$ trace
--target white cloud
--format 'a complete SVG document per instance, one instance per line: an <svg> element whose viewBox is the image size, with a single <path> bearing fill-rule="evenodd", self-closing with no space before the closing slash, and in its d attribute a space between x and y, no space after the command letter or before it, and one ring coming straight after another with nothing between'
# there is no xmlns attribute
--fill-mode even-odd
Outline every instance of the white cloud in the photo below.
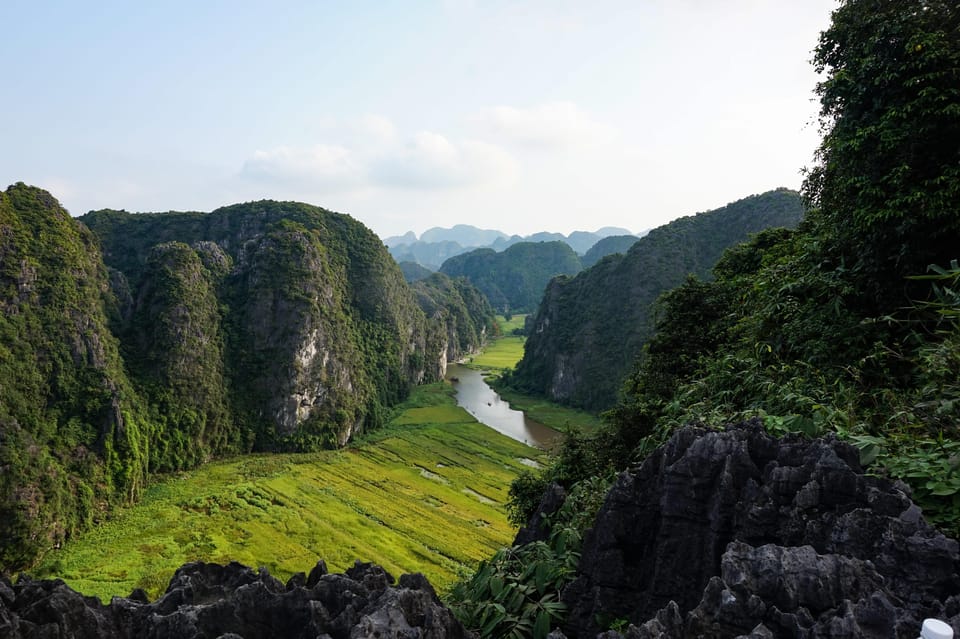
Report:
<svg viewBox="0 0 960 639"><path fill-rule="evenodd" d="M465 140L455 144L440 134L429 132L419 132L408 144L378 159L373 166L372 177L379 185L407 188L447 188L468 186L510 180L516 175L518 168L516 160L504 150L494 145L472 140Z"/></svg>
<svg viewBox="0 0 960 639"><path fill-rule="evenodd" d="M243 165L239 177L246 182L302 188L348 191L375 189L417 189L428 190L466 187L509 181L518 173L518 163L507 151L497 146L476 140L452 140L436 132L423 131L403 140L391 121L380 116L365 116L347 122L338 130L343 144L318 144L310 147L280 146L272 149L256 151Z"/></svg>
<svg viewBox="0 0 960 639"><path fill-rule="evenodd" d="M481 122L498 135L514 143L546 149L602 144L615 138L616 131L613 127L597 122L572 102L551 102L524 109L506 106L499 106L488 109L480 117Z"/></svg>
<svg viewBox="0 0 960 639"><path fill-rule="evenodd" d="M268 150L258 150L245 162L240 176L260 182L281 183L302 186L323 186L329 188L344 188L354 186L361 181L364 173L361 161L348 149L342 146L318 144L307 148L283 146Z"/></svg>

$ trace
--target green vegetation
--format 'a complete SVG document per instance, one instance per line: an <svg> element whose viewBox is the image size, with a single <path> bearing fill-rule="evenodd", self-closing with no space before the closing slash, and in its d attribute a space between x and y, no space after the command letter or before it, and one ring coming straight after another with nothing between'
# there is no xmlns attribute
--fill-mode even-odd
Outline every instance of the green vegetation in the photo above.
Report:
<svg viewBox="0 0 960 639"><path fill-rule="evenodd" d="M398 263L405 280L409 283L411 283L428 278L433 274L433 271L415 262L407 261L402 261Z"/></svg>
<svg viewBox="0 0 960 639"><path fill-rule="evenodd" d="M589 268L608 255L617 254L625 254L636 242L639 238L633 235L618 235L616 236L608 236L598 241L585 253L581 259L584 269Z"/></svg>
<svg viewBox="0 0 960 639"><path fill-rule="evenodd" d="M542 397L524 395L502 385L498 379L493 379L491 384L502 398L508 402L513 409L522 411L531 419L561 432L567 432L572 429L581 430L594 430L600 427L602 422L600 417L591 413L552 402Z"/></svg>
<svg viewBox="0 0 960 639"><path fill-rule="evenodd" d="M107 272L99 256L93 235L74 221L48 192L19 183L0 193L0 394L0 568L28 565L38 553L90 525L109 504L137 497L146 478L151 427L144 418L141 401L126 374L116 340L107 327Z"/></svg>
<svg viewBox="0 0 960 639"><path fill-rule="evenodd" d="M531 325L523 359L505 382L522 393L545 396L555 401L592 411L608 409L616 402L619 387L654 330L652 307L658 295L682 283L690 272L704 278L725 249L766 228L795 226L804 212L799 193L783 188L760 195L751 196L716 210L679 219L652 231L635 242L626 254L609 255L574 278L559 277L550 282Z"/></svg>
<svg viewBox="0 0 960 639"><path fill-rule="evenodd" d="M501 371L512 370L523 355L525 338L520 336L504 336L496 339L486 346L482 353L469 358L467 365L476 369L495 371Z"/></svg>
<svg viewBox="0 0 960 639"><path fill-rule="evenodd" d="M171 433L182 433L185 443L167 447L190 449L193 432L206 429L208 421L224 420L238 432L224 434L219 441L234 442L227 450L312 450L342 445L353 433L381 425L384 410L405 398L414 379L437 377L433 366L427 365L426 350L429 328L397 266L376 236L350 217L300 203L263 201L221 208L211 213L132 214L106 210L92 212L80 218L100 239L120 308L112 323L137 379L155 387L148 393L158 407L154 418L171 421L169 407L182 407L183 390L205 388L202 402L163 429ZM187 339L171 352L171 341L185 336L209 347L191 357L195 350ZM192 460L176 455L160 468L191 467ZM166 326L171 339L159 342L151 327ZM201 449L197 455L208 458L225 452L218 448ZM322 387L322 400L309 394ZM177 378L183 379L182 388L171 387Z"/></svg>
<svg viewBox="0 0 960 639"><path fill-rule="evenodd" d="M954 35L960 20L960 6L944 2L882 5L859 0L842 3L820 40L813 62L827 74L818 88L824 137L818 160L803 188L812 208L797 230L769 230L726 252L713 270L713 282L691 278L659 299L655 334L624 385L622 398L598 434L569 436L556 461L537 478L526 476L513 489L515 511L530 513L535 484L554 480L570 485L586 477L606 475L637 461L681 424L697 422L716 427L747 417L759 417L773 433L799 432L811 436L832 432L856 445L872 471L907 481L926 517L952 536L960 535L960 400L960 232L960 86L956 81L960 42Z"/></svg>
<svg viewBox="0 0 960 639"><path fill-rule="evenodd" d="M691 422L719 428L746 417L759 417L773 433L797 432L812 436L831 432L853 443L871 471L907 481L926 517L954 537L960 535L960 270L957 253L960 241L960 89L956 71L960 66L960 6L949 2L891 3L845 0L836 11L815 52L814 63L826 78L818 87L825 138L803 189L811 210L796 230L769 229L724 252L712 271L713 280L689 276L661 294L655 306L655 330L624 382L620 399L597 432L569 432L555 460L537 475L526 471L511 485L511 520L527 521L549 481L575 488L597 481L641 460L677 428ZM557 556L520 547L498 553L481 577L454 590L467 604L461 614L487 636L502 623L515 637L544 636L548 627L562 620L562 608L540 624L528 624L534 601L505 602L505 583L532 592L525 578L540 571L552 575ZM606 258L583 276L553 283L536 321L549 317L554 328L558 315L548 315L550 302L569 313L561 296L594 272L615 272L619 258ZM621 286L618 303L630 307L636 300ZM525 359L516 372L545 374L545 366L524 371ZM585 331L583 315L575 317L579 331ZM606 312L594 303L589 312Z"/></svg>
<svg viewBox="0 0 960 639"><path fill-rule="evenodd" d="M550 530L548 540L502 549L480 565L472 577L456 584L447 600L456 616L470 629L478 633L481 637L522 639L528 637L543 639L563 618L566 608L560 598L563 588L574 578L579 561L583 530L592 523L609 487L609 482L591 478L580 483L573 488L561 508L547 522Z"/></svg>
<svg viewBox="0 0 960 639"><path fill-rule="evenodd" d="M485 295L495 309L501 312L526 312L535 309L549 280L556 275L572 275L580 271L582 267L579 258L570 246L560 241L546 242L522 242L511 246L499 253L491 248L483 248L449 258L442 265L439 271L452 277L466 277Z"/></svg>
<svg viewBox="0 0 960 639"><path fill-rule="evenodd" d="M411 285L420 307L426 315L430 324L428 352L440 352L445 341L447 361L458 361L468 354L480 350L490 337L499 335L499 327L492 308L484 295L465 278L453 279L441 273L433 273L429 277L416 281Z"/></svg>
<svg viewBox="0 0 960 639"><path fill-rule="evenodd" d="M525 325L527 314L510 314L509 316L503 315L498 315L496 319L500 327L500 331L502 335L512 335L516 333L517 330L522 331Z"/></svg>
<svg viewBox="0 0 960 639"><path fill-rule="evenodd" d="M475 350L496 328L492 310L479 292L464 281L453 282L434 300L429 321L380 240L350 217L303 204L265 201L225 207L211 213L132 214L104 209L74 221L47 192L18 183L0 195L0 420L0 570L29 568L44 551L104 519L114 505L136 501L151 473L185 470L219 457L257 451L313 451L341 446L353 437L382 426L391 407L403 400L415 383L439 379L442 344Z"/></svg>
<svg viewBox="0 0 960 639"><path fill-rule="evenodd" d="M525 467L520 460L540 457L541 453L477 423L469 414L454 405L448 385L436 384L419 388L385 428L367 436L362 443L342 451L301 454L249 455L170 475L148 487L141 503L117 513L114 518L47 555L37 574L60 577L77 590L106 599L142 586L152 598L162 592L174 570L187 560L240 561L253 566L263 565L282 578L309 569L322 557L334 571L349 567L355 559L378 562L393 574L421 571L441 590L478 562L509 542L513 535L504 510L509 482Z"/></svg>

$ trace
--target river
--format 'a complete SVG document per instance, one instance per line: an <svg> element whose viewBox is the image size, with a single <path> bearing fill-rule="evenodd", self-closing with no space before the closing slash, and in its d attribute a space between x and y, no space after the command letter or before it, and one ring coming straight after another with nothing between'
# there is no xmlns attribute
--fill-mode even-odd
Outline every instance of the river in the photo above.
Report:
<svg viewBox="0 0 960 639"><path fill-rule="evenodd" d="M480 372L457 364L448 366L447 377L456 390L457 404L465 409L480 422L509 437L532 446L545 449L556 443L561 433L547 426L526 417L524 413L510 408L509 403L501 398L485 381Z"/></svg>

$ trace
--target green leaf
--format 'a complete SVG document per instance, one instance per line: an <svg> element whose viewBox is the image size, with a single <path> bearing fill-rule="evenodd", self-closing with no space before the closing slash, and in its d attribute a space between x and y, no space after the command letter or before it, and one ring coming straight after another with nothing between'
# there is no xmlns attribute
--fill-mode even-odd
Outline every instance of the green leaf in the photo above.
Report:
<svg viewBox="0 0 960 639"><path fill-rule="evenodd" d="M547 611L543 610L537 616L533 629L533 635L534 639L544 639L550 631L551 625L551 619Z"/></svg>

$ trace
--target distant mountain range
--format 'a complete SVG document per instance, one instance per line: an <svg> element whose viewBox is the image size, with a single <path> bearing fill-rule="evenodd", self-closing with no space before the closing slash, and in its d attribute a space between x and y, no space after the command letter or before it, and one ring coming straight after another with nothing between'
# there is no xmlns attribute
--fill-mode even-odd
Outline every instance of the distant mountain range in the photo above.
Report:
<svg viewBox="0 0 960 639"><path fill-rule="evenodd" d="M615 227L604 227L592 232L586 231L575 231L567 235L559 233L541 232L526 236L510 235L498 230L482 229L470 225L460 224L450 228L434 227L424 232L419 238L412 231L399 236L387 237L384 241L397 262L414 262L435 271L449 258L480 248L489 248L499 252L520 242L564 242L579 255L584 255L602 239L612 236L630 236L639 239L643 234L633 235L626 229Z"/></svg>

